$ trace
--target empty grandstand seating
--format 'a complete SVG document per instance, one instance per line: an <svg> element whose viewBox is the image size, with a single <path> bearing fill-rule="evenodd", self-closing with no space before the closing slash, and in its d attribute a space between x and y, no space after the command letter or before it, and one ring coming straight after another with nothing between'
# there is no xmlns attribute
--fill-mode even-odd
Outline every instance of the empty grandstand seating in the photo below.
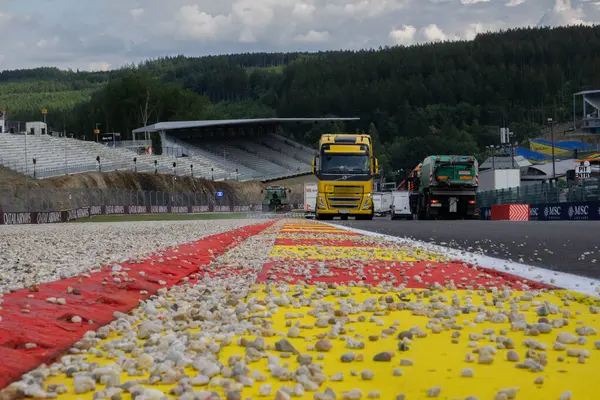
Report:
<svg viewBox="0 0 600 400"><path fill-rule="evenodd" d="M27 135L1 134L0 139L0 165L33 176L34 169L33 160L36 159L35 172L36 178L42 178L67 174L97 171L134 170L141 172L154 172L170 174L174 172L173 163L176 163L175 173L180 176L191 175L218 180L228 179L249 180L261 180L281 178L310 172L311 150L297 143L276 135L261 138L257 137L208 142L204 141L184 142L170 136L167 139L182 148L184 157L176 157L165 155L137 155L134 150L123 147L114 148L100 143L43 135ZM100 164L96 161L100 156Z"/></svg>
<svg viewBox="0 0 600 400"><path fill-rule="evenodd" d="M33 159L36 159L35 171L38 178L77 173L97 171L134 170L136 167L138 172L155 172L155 166L158 173L173 173L173 162L177 163L175 169L176 175L190 175L193 171L194 176L210 178L214 176L215 180L231 179L235 178L235 172L225 170L212 164L210 160L205 158L196 156L192 157L178 158L168 156L138 155L131 150L124 148L111 148L99 143L66 138L61 138L45 135L17 135L5 134L0 136L0 165L32 176L34 170ZM100 164L95 160L100 156ZM134 166L134 158L138 159Z"/></svg>
<svg viewBox="0 0 600 400"><path fill-rule="evenodd" d="M276 135L272 135L264 137L257 136L217 141L200 139L194 140L185 139L185 141L169 136L167 139L186 149L183 153L194 154L202 154L207 158L212 158L213 162L231 169L237 169L242 174L262 179L272 179L304 174L311 172L311 161L312 157L311 150L297 143Z"/></svg>
<svg viewBox="0 0 600 400"><path fill-rule="evenodd" d="M551 157L543 153L538 152L530 150L523 148L515 148L515 154L518 156L522 156L531 162L540 162L548 160L552 159L551 158Z"/></svg>

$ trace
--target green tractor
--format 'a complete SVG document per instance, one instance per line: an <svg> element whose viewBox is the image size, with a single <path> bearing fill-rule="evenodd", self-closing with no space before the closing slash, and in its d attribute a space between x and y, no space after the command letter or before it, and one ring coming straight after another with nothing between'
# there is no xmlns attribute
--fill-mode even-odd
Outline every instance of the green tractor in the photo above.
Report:
<svg viewBox="0 0 600 400"><path fill-rule="evenodd" d="M281 186L269 186L264 190L260 190L264 195L262 203L262 212L291 211L291 206L288 199L287 194L291 193L291 189Z"/></svg>

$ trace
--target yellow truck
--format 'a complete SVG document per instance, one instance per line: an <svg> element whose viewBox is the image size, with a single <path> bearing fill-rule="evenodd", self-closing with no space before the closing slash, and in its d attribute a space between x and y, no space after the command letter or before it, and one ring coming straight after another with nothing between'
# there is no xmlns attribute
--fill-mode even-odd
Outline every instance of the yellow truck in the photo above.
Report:
<svg viewBox="0 0 600 400"><path fill-rule="evenodd" d="M312 161L312 172L317 178L318 185L315 217L319 220L330 220L337 216L347 220L350 215L362 220L372 220L374 215L373 195L374 179L379 170L378 160L374 157L371 136L362 134L323 134L319 142L318 154Z"/></svg>

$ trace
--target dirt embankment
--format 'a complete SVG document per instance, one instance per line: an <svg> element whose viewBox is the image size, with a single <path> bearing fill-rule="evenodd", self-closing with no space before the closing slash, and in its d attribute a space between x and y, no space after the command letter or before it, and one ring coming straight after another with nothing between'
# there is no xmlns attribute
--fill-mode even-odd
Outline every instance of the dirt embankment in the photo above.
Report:
<svg viewBox="0 0 600 400"><path fill-rule="evenodd" d="M36 180L0 166L0 189L116 189L121 189L135 191L184 192L185 193L212 194L218 191L223 191L240 199L260 198L260 192L266 185L260 182L242 182L232 181L216 182L208 180L188 177L177 177L174 183L171 175L136 173L126 171L101 173L97 172L69 175Z"/></svg>

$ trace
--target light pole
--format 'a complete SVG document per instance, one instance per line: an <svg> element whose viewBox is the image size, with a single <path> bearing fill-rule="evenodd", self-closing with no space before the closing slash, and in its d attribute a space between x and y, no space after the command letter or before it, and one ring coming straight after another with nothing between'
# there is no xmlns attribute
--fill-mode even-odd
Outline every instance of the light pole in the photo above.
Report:
<svg viewBox="0 0 600 400"><path fill-rule="evenodd" d="M25 131L25 145L24 149L25 155L24 159L25 161L25 174L28 175L28 171L27 156L27 139L28 133L29 132Z"/></svg>
<svg viewBox="0 0 600 400"><path fill-rule="evenodd" d="M68 170L67 153L67 137L66 128L63 133L64 137L64 153L65 159L64 157L65 165L65 174L68 174Z"/></svg>
<svg viewBox="0 0 600 400"><path fill-rule="evenodd" d="M552 177L554 181L556 177L555 160L555 148L554 131L553 126L554 128L554 122L552 118L548 118L547 121L550 126L551 130L551 134L552 154Z"/></svg>
<svg viewBox="0 0 600 400"><path fill-rule="evenodd" d="M495 147L494 145L490 145L486 147L492 151L492 170L495 170L495 156L496 152Z"/></svg>
<svg viewBox="0 0 600 400"><path fill-rule="evenodd" d="M172 192L172 205L174 205L175 195L175 189L176 171L176 162L173 162L173 179L172 183L173 187Z"/></svg>
<svg viewBox="0 0 600 400"><path fill-rule="evenodd" d="M45 126L46 134L48 134L47 121L47 117L46 119L47 113L47 109L42 109L41 112L43 116L43 121Z"/></svg>

